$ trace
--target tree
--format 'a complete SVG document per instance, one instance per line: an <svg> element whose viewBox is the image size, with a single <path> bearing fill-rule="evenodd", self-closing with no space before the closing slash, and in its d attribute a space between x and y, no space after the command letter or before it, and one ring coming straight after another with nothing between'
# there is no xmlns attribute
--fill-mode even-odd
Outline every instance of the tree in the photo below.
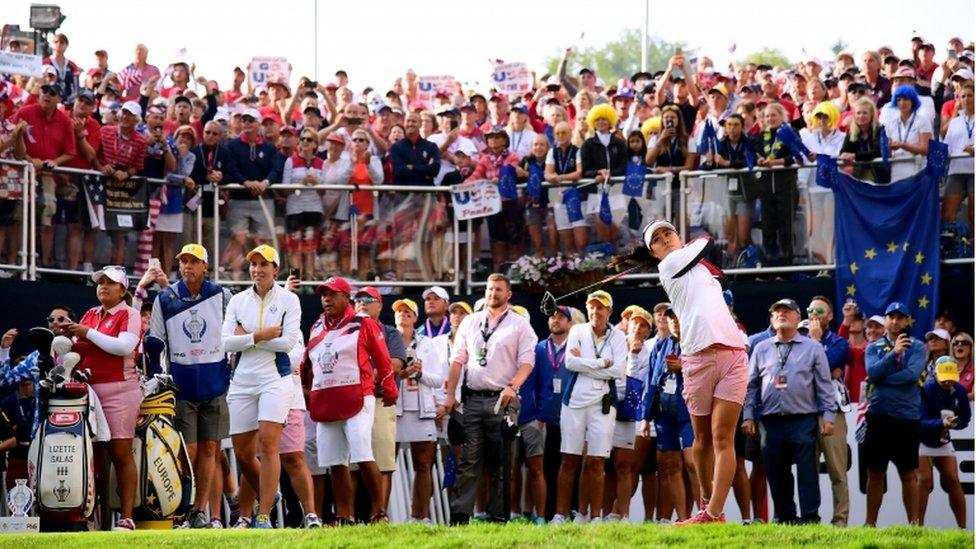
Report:
<svg viewBox="0 0 976 549"><path fill-rule="evenodd" d="M791 65L790 59L778 49L774 48L765 47L761 50L750 54L738 61L738 64L754 63L755 64L766 64L775 67L787 67Z"/></svg>
<svg viewBox="0 0 976 549"><path fill-rule="evenodd" d="M831 48L835 58L840 52L848 50L848 44L841 39L839 37Z"/></svg>
<svg viewBox="0 0 976 549"><path fill-rule="evenodd" d="M574 49L570 57L567 69L567 75L575 77L578 71L583 67L591 67L608 85L620 78L628 78L640 69L641 29L624 29L617 40L609 42L600 47L588 47L581 50ZM669 59L680 48L688 58L693 52L686 49L684 42L670 42L654 39L648 39L648 71L652 73L666 68ZM563 54L561 50L546 59L545 65L549 74L555 74Z"/></svg>

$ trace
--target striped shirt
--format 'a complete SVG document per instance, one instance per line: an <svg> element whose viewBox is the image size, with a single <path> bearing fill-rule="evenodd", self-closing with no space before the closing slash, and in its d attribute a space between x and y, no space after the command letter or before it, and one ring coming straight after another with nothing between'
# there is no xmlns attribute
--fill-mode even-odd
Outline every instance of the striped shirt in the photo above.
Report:
<svg viewBox="0 0 976 549"><path fill-rule="evenodd" d="M122 135L118 126L102 126L100 135L102 147L100 153L100 157L103 162L122 169L130 168L143 169L147 146L146 137L133 129L127 137Z"/></svg>

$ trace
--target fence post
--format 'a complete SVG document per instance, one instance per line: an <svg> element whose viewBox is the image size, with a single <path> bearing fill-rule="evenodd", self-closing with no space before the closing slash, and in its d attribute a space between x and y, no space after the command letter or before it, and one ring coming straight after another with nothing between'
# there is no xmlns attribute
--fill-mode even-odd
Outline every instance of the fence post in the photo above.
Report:
<svg viewBox="0 0 976 549"><path fill-rule="evenodd" d="M28 278L32 281L36 281L37 277L37 242L36 211L37 193L36 186L38 185L37 176L32 164L28 163L26 169L29 174L29 178L25 185L25 199L29 200L29 217L24 221L29 227L30 235L28 247L25 251L28 255Z"/></svg>
<svg viewBox="0 0 976 549"><path fill-rule="evenodd" d="M679 233L683 241L686 241L687 237L687 223L686 219L687 213L687 175L683 172L678 173L679 181Z"/></svg>

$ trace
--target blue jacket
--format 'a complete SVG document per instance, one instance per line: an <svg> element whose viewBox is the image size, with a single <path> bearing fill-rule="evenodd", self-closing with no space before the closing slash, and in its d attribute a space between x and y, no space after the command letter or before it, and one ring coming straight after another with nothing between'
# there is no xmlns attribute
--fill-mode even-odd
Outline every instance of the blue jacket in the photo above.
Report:
<svg viewBox="0 0 976 549"><path fill-rule="evenodd" d="M262 181L266 180L272 183L278 183L274 179L276 158L278 153L274 145L262 139L254 145L253 154L251 145L238 138L226 141L226 148L229 154L227 166L224 171L224 183L242 183L246 181ZM256 200L249 189L230 190L230 198L236 200Z"/></svg>
<svg viewBox="0 0 976 549"><path fill-rule="evenodd" d="M389 151L393 172L393 183L399 185L433 185L433 181L440 169L440 150L434 143L421 138L415 144L406 139L402 139L393 144Z"/></svg>
<svg viewBox="0 0 976 549"><path fill-rule="evenodd" d="M848 359L849 349L849 344L847 340L841 337L831 330L826 330L821 338L820 343L822 344L827 357L829 367L832 375L834 370L841 369L842 376Z"/></svg>
<svg viewBox="0 0 976 549"><path fill-rule="evenodd" d="M553 369L548 357L546 346L549 340L547 339L536 344L535 355L535 364L529 375L518 391L521 400L518 421L519 425L538 420L546 421L546 412L550 406L550 402L553 398L553 383L552 379Z"/></svg>
<svg viewBox="0 0 976 549"><path fill-rule="evenodd" d="M39 353L35 349L16 365L12 365L9 357L0 363L0 389L5 390L14 387L22 381L32 380L34 384L35 395L39 395L40 389ZM32 424L30 428L31 439L39 426L40 410L40 398L35 398Z"/></svg>
<svg viewBox="0 0 976 549"><path fill-rule="evenodd" d="M751 356L753 350L759 343L776 335L776 334L770 325L766 330L751 335L747 337L748 354Z"/></svg>
<svg viewBox="0 0 976 549"><path fill-rule="evenodd" d="M561 392L568 387L571 373L565 366L565 357L566 349L565 342L561 351L553 352L553 357L560 366L558 370L554 367L549 355L548 345L550 341L548 338L539 342L535 348L535 365L532 372L539 372L539 377L547 380L546 385L548 390L541 393L545 395L544 402L536 404L543 421L550 425L559 425L561 412ZM557 379L561 390L559 395L554 391ZM522 423L522 417L521 412L519 422ZM525 409L525 401L521 404Z"/></svg>
<svg viewBox="0 0 976 549"><path fill-rule="evenodd" d="M925 366L925 345L913 337L910 346L899 360L893 350L893 344L885 336L869 344L865 351L865 359L868 380L873 387L868 396L869 412L888 415L899 418L911 420L919 420L920 394L918 383Z"/></svg>
<svg viewBox="0 0 976 549"><path fill-rule="evenodd" d="M662 414L676 415L680 419L685 420L690 419L685 402L682 396L683 378L682 372L677 372L677 389L673 394L663 393L663 386L666 381L668 372L666 368L665 357L669 354L680 355L680 348L678 342L672 336L663 340L656 341L650 357L651 365L648 371L648 378L645 383L646 390L644 395L643 410L643 418L647 420L654 420Z"/></svg>
<svg viewBox="0 0 976 549"><path fill-rule="evenodd" d="M921 405L920 409L921 427L921 442L927 446L934 448L943 445L942 435L944 428L941 412L943 410L952 410L958 418L957 424L952 430L963 430L967 428L971 420L972 413L966 390L960 383L955 383L952 391L943 390L934 377L930 377L921 389Z"/></svg>

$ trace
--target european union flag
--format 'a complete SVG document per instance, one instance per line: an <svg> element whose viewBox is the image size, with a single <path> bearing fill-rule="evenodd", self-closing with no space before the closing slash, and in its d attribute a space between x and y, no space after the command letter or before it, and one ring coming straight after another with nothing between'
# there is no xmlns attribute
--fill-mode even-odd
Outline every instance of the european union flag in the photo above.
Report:
<svg viewBox="0 0 976 549"><path fill-rule="evenodd" d="M839 171L835 159L822 154L818 157L817 184L832 189L835 199L836 280L838 303L853 298L866 315L882 314L889 302L898 301L905 303L911 312L910 323L913 335L921 339L933 325L938 305L940 224L939 183L948 166L948 152L946 144L930 141L926 168L912 177L885 185L879 185L859 180Z"/></svg>

